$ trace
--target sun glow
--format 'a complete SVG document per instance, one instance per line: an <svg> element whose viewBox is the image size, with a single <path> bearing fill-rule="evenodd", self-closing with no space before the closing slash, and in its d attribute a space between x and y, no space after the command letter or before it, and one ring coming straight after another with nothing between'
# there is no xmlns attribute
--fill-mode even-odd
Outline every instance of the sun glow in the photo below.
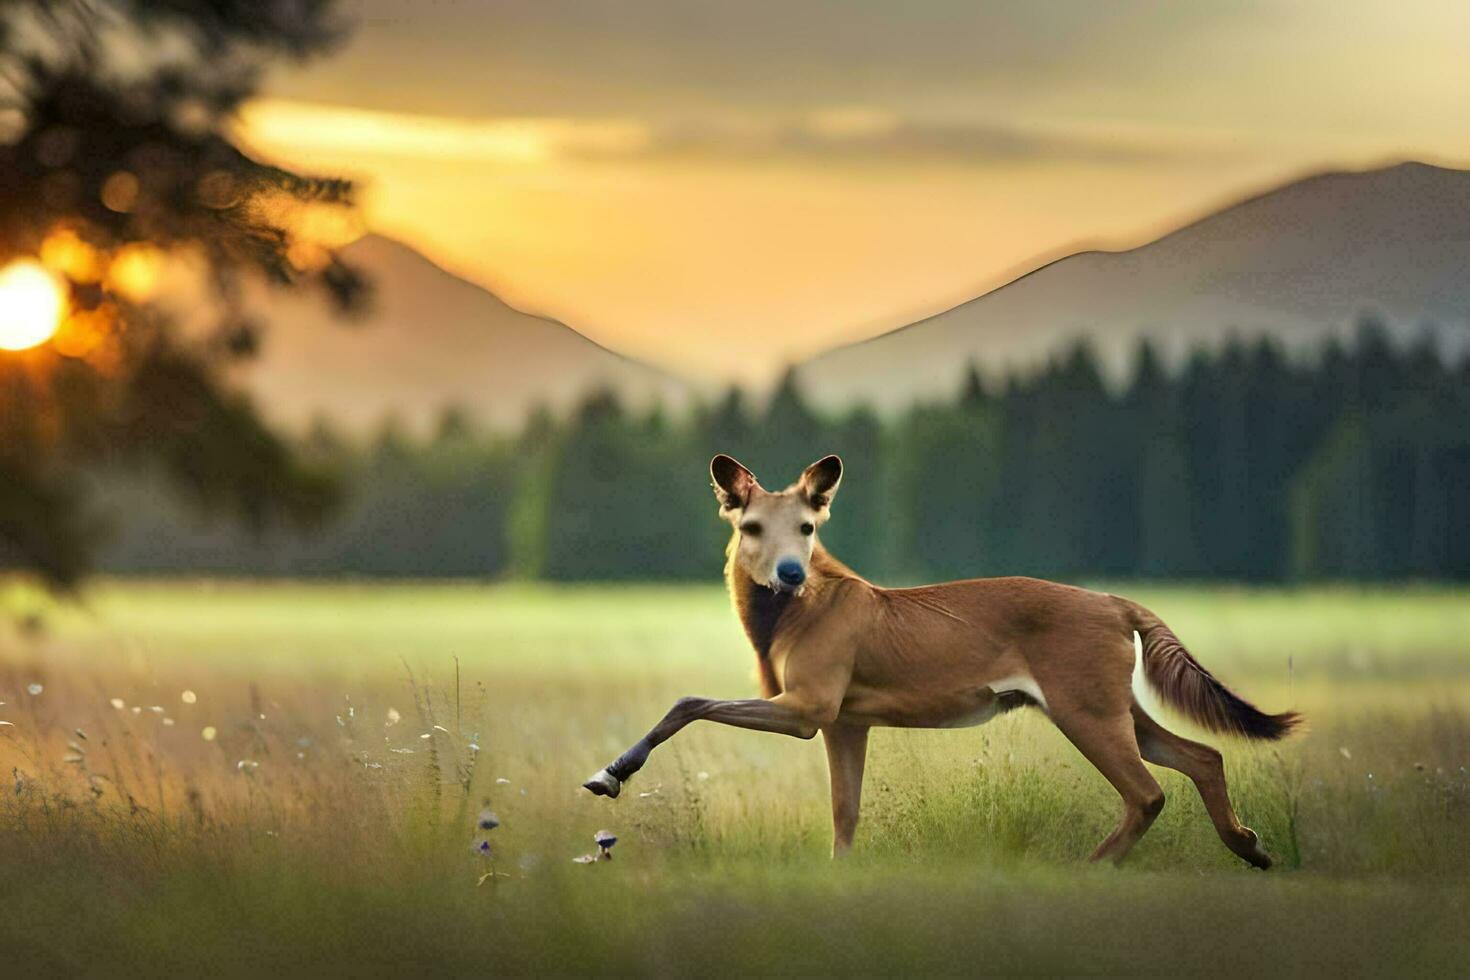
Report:
<svg viewBox="0 0 1470 980"><path fill-rule="evenodd" d="M32 259L17 259L0 270L0 349L18 351L38 346L51 338L60 326L66 309L66 293L62 281L40 263Z"/></svg>
<svg viewBox="0 0 1470 980"><path fill-rule="evenodd" d="M152 299L157 289L163 272L164 255L157 247L144 243L132 243L123 247L113 256L103 283L108 291L136 303L143 303Z"/></svg>

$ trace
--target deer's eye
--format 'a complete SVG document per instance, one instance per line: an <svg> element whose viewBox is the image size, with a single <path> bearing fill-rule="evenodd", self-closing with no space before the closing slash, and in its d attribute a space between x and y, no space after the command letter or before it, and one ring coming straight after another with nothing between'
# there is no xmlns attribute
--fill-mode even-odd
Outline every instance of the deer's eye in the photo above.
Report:
<svg viewBox="0 0 1470 980"><path fill-rule="evenodd" d="M752 521L744 523L739 527L742 534L754 537L758 537L761 533L762 529L761 523Z"/></svg>
<svg viewBox="0 0 1470 980"><path fill-rule="evenodd" d="M804 522L800 528L802 535L809 536L813 534L815 529L813 524L810 522Z"/></svg>

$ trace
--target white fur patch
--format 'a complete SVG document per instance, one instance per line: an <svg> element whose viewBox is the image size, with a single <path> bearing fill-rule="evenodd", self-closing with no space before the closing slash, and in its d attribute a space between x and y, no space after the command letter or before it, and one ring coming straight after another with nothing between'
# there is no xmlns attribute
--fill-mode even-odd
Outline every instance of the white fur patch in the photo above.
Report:
<svg viewBox="0 0 1470 980"><path fill-rule="evenodd" d="M986 686L997 696L1012 691L1019 691L1026 694L1044 710L1048 707L1039 687L1032 678L1026 675L1018 675L997 680ZM993 698L971 711L951 718L933 727L946 728L962 728L975 727L986 723L1000 713L1001 705Z"/></svg>
<svg viewBox="0 0 1470 980"><path fill-rule="evenodd" d="M1010 691L1019 691L1029 696L1045 711L1048 707L1047 702L1041 690L1032 677L1026 675L1016 675L992 682L989 686L997 695Z"/></svg>
<svg viewBox="0 0 1470 980"><path fill-rule="evenodd" d="M1141 635L1134 631L1133 638L1135 658L1133 667L1131 685L1134 700L1150 718L1156 717L1157 699L1146 678L1143 667L1143 647Z"/></svg>

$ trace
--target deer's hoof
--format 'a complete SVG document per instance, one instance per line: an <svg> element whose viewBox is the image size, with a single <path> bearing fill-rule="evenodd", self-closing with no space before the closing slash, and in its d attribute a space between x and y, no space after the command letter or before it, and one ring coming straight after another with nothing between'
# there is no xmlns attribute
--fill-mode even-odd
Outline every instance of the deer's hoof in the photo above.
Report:
<svg viewBox="0 0 1470 980"><path fill-rule="evenodd" d="M1243 832L1247 839L1246 844L1241 853L1241 857L1257 869L1268 870L1273 864L1272 859L1260 842L1258 835L1248 828L1242 828Z"/></svg>
<svg viewBox="0 0 1470 980"><path fill-rule="evenodd" d="M584 788L598 796L605 796L611 798L617 798L621 789L621 782L604 768L583 784Z"/></svg>

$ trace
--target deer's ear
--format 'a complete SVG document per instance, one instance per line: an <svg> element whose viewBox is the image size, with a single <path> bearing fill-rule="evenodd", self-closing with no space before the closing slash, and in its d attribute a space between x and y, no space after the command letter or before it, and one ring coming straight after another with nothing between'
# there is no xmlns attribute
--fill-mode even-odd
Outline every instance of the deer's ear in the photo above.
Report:
<svg viewBox="0 0 1470 980"><path fill-rule="evenodd" d="M751 492L757 485L756 478L748 469L730 456L721 454L714 457L710 465L710 470L713 488L717 499L720 503L722 513L726 513L744 508L749 501Z"/></svg>
<svg viewBox="0 0 1470 980"><path fill-rule="evenodd" d="M836 455L829 455L814 463L803 472L798 485L812 508L820 512L826 510L837 490L842 476L842 462Z"/></svg>

